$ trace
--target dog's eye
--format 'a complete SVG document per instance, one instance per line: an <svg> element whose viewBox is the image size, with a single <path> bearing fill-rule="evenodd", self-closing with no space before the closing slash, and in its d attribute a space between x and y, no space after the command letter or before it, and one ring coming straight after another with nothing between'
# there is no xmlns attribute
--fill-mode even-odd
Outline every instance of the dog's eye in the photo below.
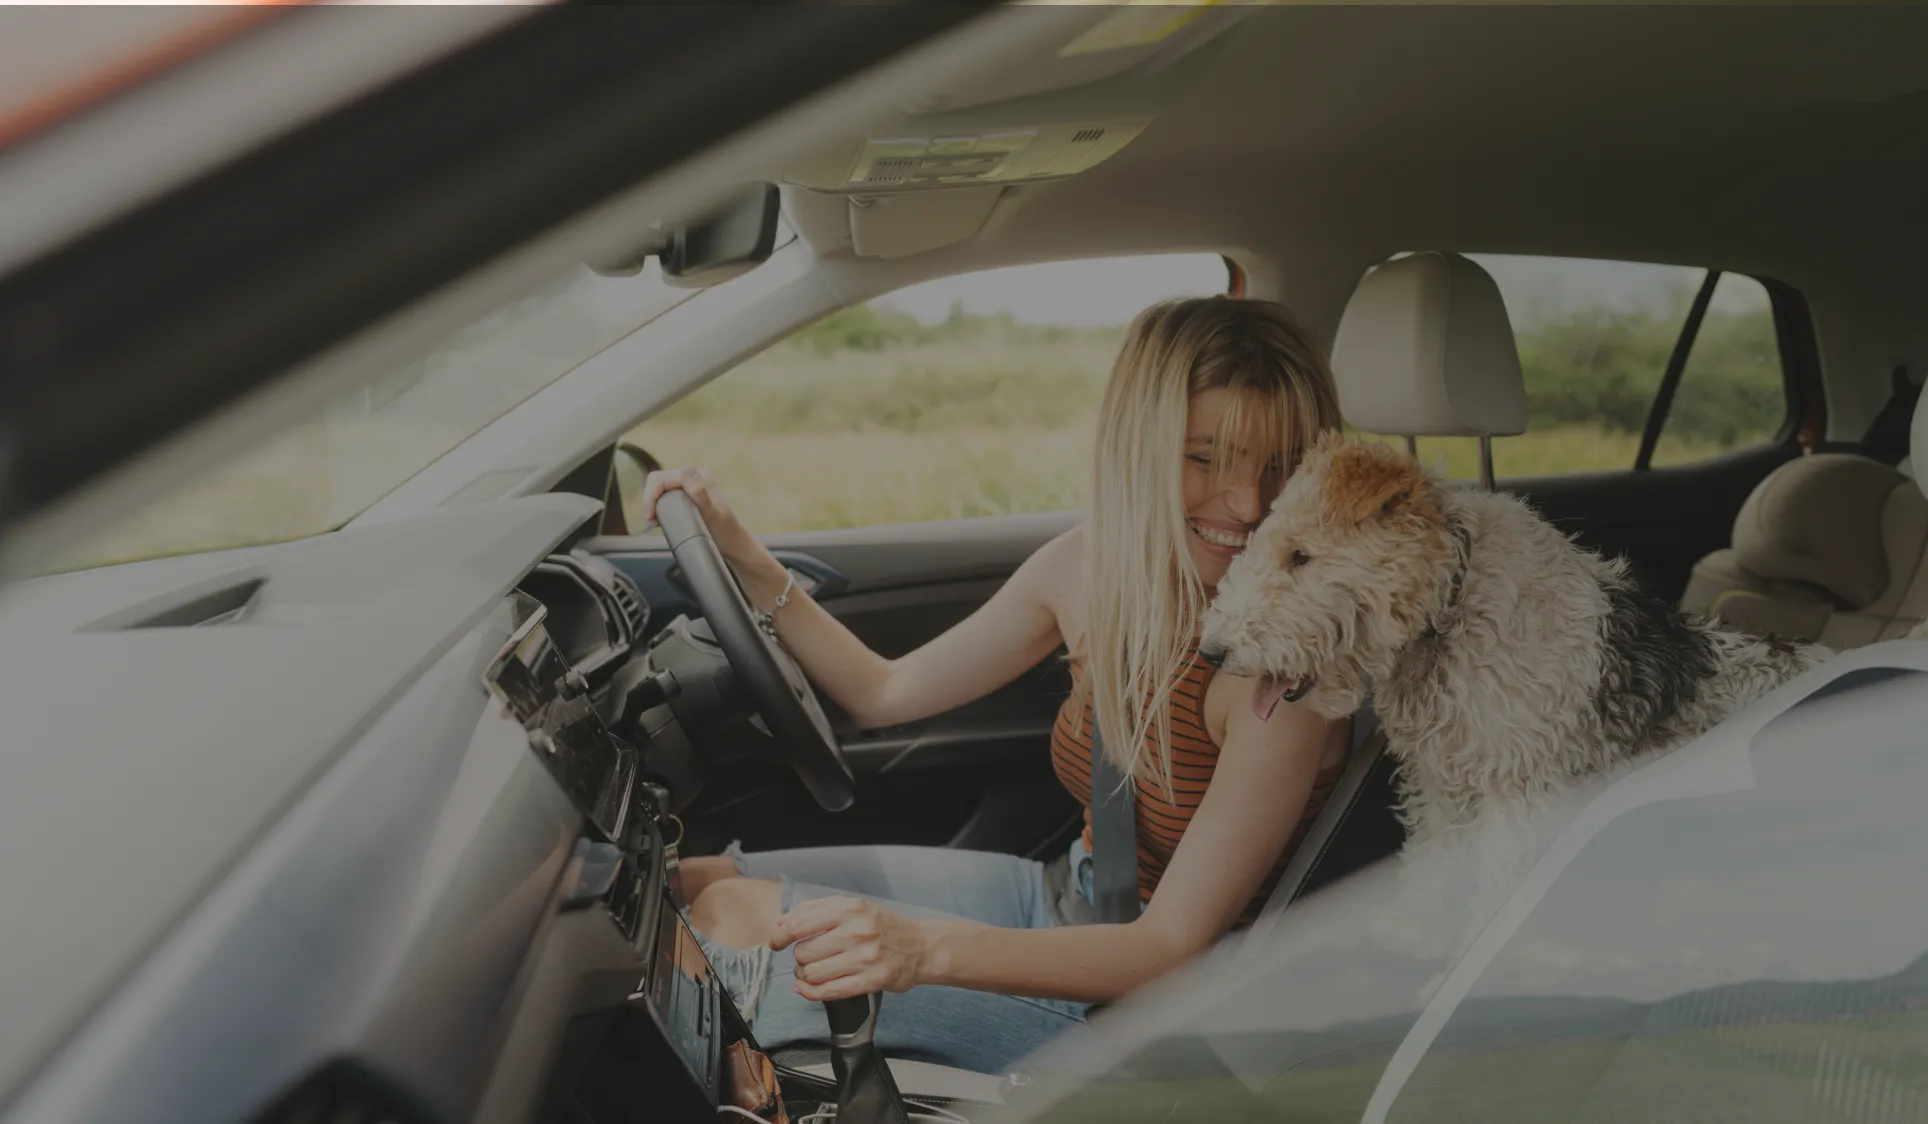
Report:
<svg viewBox="0 0 1928 1124"><path fill-rule="evenodd" d="M1289 558L1289 564L1291 568L1298 568L1307 564L1311 560L1304 550L1295 549L1291 554Z"/></svg>

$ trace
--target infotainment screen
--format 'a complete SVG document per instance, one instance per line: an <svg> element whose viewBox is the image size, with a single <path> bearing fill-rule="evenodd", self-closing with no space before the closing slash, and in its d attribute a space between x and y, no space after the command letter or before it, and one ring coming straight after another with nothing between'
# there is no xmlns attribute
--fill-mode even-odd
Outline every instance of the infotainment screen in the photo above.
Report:
<svg viewBox="0 0 1928 1124"><path fill-rule="evenodd" d="M517 590L510 595L513 610L511 635L485 674L485 685L527 732L532 748L597 831L609 842L622 842L635 774L634 752L610 735L588 696L565 691L564 678L571 669L543 625L547 610L533 598Z"/></svg>

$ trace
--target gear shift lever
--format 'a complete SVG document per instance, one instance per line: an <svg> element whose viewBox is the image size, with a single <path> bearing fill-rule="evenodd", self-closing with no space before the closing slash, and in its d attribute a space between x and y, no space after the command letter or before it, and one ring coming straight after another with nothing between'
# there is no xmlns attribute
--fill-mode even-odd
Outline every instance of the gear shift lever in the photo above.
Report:
<svg viewBox="0 0 1928 1124"><path fill-rule="evenodd" d="M909 1124L906 1108L886 1062L873 1043L882 996L874 993L863 997L824 1002L832 1033L831 1064L838 1088L836 1099L838 1124Z"/></svg>

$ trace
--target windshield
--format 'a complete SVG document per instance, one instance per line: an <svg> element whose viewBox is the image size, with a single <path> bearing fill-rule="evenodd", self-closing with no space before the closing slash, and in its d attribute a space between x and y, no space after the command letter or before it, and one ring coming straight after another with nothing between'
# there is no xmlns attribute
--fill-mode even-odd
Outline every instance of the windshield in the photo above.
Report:
<svg viewBox="0 0 1928 1124"><path fill-rule="evenodd" d="M164 556L289 541L337 528L496 419L605 348L697 292L666 284L654 257L634 277L606 276L580 266L521 299L502 306L444 337L420 358L342 397L319 415L160 498L54 562L48 570L69 570Z"/></svg>

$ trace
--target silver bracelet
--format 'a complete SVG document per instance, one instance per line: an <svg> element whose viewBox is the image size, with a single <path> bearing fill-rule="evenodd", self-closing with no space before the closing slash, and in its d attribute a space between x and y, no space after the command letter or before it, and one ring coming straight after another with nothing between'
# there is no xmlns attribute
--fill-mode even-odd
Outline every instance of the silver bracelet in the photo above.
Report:
<svg viewBox="0 0 1928 1124"><path fill-rule="evenodd" d="M790 595L795 586L795 573L786 567L787 578L785 587L775 600L769 611L758 611L754 614L758 625L764 632L774 638L774 615L788 604Z"/></svg>

